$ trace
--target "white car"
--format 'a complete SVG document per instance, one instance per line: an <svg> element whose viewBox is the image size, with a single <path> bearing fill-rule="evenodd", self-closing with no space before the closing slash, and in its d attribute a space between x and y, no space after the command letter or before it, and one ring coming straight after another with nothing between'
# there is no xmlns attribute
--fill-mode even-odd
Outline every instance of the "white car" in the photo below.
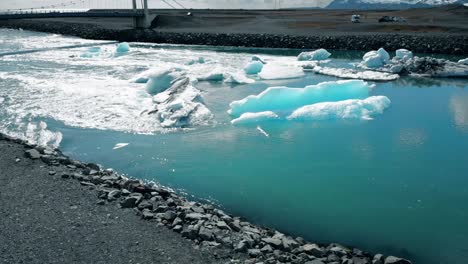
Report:
<svg viewBox="0 0 468 264"><path fill-rule="evenodd" d="M352 15L351 18L351 22L354 23L360 23L361 16L359 15Z"/></svg>

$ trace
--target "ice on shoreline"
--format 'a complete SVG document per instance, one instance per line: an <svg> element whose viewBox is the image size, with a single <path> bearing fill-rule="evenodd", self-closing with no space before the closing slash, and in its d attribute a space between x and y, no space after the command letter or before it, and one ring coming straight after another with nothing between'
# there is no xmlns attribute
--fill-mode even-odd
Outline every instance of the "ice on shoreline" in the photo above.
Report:
<svg viewBox="0 0 468 264"><path fill-rule="evenodd" d="M228 113L236 118L244 113L252 112L276 111L291 111L303 106L326 101L331 102L349 99L362 99L367 98L370 85L362 80L344 80L333 82L325 82L315 85L307 86L303 88L275 87L271 87L257 95L251 95L239 101L234 101L230 103L230 109Z"/></svg>
<svg viewBox="0 0 468 264"><path fill-rule="evenodd" d="M458 63L463 64L467 64L468 66L468 58L460 60L459 59Z"/></svg>
<svg viewBox="0 0 468 264"><path fill-rule="evenodd" d="M297 60L300 61L317 61L324 60L328 59L331 55L331 53L324 49L320 49L310 52L303 52L300 54L298 56Z"/></svg>
<svg viewBox="0 0 468 264"><path fill-rule="evenodd" d="M369 81L391 81L399 79L399 74L393 74L384 72L370 71L369 70L363 71L357 71L352 69L340 68L335 68L315 66L315 67L311 69L314 72L320 74L337 77L341 78L352 79L357 79Z"/></svg>
<svg viewBox="0 0 468 264"><path fill-rule="evenodd" d="M289 120L302 120L300 121L321 120L346 119L361 119L368 120L372 119L372 116L378 114L382 114L386 108L390 107L391 102L386 96L373 96L362 100L358 99L352 99L335 102L323 102L310 105L304 106L296 110L286 118Z"/></svg>

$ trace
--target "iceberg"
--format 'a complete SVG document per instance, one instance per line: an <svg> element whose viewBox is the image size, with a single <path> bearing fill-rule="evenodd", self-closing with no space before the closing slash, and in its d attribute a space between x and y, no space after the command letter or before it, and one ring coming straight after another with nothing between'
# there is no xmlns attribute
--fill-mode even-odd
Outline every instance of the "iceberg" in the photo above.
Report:
<svg viewBox="0 0 468 264"><path fill-rule="evenodd" d="M363 71L357 71L352 69L340 68L334 68L326 67L316 66L311 70L314 72L320 74L337 77L341 78L352 79L357 79L371 81L393 81L399 79L399 74L393 74L384 72L370 71L369 70Z"/></svg>
<svg viewBox="0 0 468 264"><path fill-rule="evenodd" d="M246 77L242 74L232 73L233 74L228 74L227 78L223 81L226 83L237 84L250 84L255 82L255 80Z"/></svg>
<svg viewBox="0 0 468 264"><path fill-rule="evenodd" d="M443 59L439 59L428 57L415 57L407 61L404 65L406 71L412 74L427 76L432 77L468 77L468 65L447 60Z"/></svg>
<svg viewBox="0 0 468 264"><path fill-rule="evenodd" d="M186 73L179 68L172 67L174 68L169 68L154 70L150 72L147 72L147 78L148 80L146 86L146 90L149 94L154 95L164 91L170 87L174 81L182 77L184 77ZM144 77L140 77L135 80L135 82L140 82L144 81Z"/></svg>
<svg viewBox="0 0 468 264"><path fill-rule="evenodd" d="M382 48L378 49L380 50L374 51L370 51L366 53L363 57L363 61L362 64L369 68L378 68L383 66L389 62L390 58L389 54Z"/></svg>
<svg viewBox="0 0 468 264"><path fill-rule="evenodd" d="M303 52L297 57L298 61L309 61L313 60L316 61L320 60L324 60L328 59L331 55L327 50L323 49L319 49L311 52Z"/></svg>
<svg viewBox="0 0 468 264"><path fill-rule="evenodd" d="M413 58L413 53L410 51L406 49L399 49L397 50L396 51L396 55L395 57L401 60L406 61L412 58Z"/></svg>
<svg viewBox="0 0 468 264"><path fill-rule="evenodd" d="M126 42L121 42L123 43L119 43L116 49L116 53L119 54L121 54L126 53L130 51L130 45Z"/></svg>
<svg viewBox="0 0 468 264"><path fill-rule="evenodd" d="M261 79L268 80L272 80L291 79L303 77L305 74L302 68L298 67L288 66L277 66L268 64L264 66L262 70L258 75Z"/></svg>
<svg viewBox="0 0 468 264"><path fill-rule="evenodd" d="M460 60L459 59L458 63L463 64L467 64L468 66L468 58Z"/></svg>
<svg viewBox="0 0 468 264"><path fill-rule="evenodd" d="M260 122L271 120L276 120L280 118L277 114L271 111L263 111L265 112L251 113L244 113L239 117L231 121L231 124L236 125L240 124L244 124Z"/></svg>
<svg viewBox="0 0 468 264"><path fill-rule="evenodd" d="M251 95L241 100L231 102L228 112L231 115L236 117L248 112L279 111L291 111L303 106L326 101L331 102L349 99L365 99L368 95L370 85L362 80L342 80L334 82L325 82L315 85L307 86L303 88L275 87L271 87L257 95Z"/></svg>
<svg viewBox="0 0 468 264"><path fill-rule="evenodd" d="M390 107L391 102L386 96L374 96L363 99L365 100L355 99L346 100L335 102L323 102L305 106L296 110L286 118L289 120L298 120L302 121L319 120L348 119L363 119L368 120L372 119L372 116L383 113L386 108Z"/></svg>
<svg viewBox="0 0 468 264"><path fill-rule="evenodd" d="M248 74L252 75L260 73L262 71L263 67L264 66L262 62L258 61L254 61L245 66L244 70L246 74Z"/></svg>
<svg viewBox="0 0 468 264"><path fill-rule="evenodd" d="M154 96L153 101L156 105L154 109L145 111L148 115L155 115L160 123L161 126L165 128L184 128L199 125L207 124L213 118L213 114L211 112L205 105L200 91L191 85L189 77L182 77L173 82L170 88Z"/></svg>

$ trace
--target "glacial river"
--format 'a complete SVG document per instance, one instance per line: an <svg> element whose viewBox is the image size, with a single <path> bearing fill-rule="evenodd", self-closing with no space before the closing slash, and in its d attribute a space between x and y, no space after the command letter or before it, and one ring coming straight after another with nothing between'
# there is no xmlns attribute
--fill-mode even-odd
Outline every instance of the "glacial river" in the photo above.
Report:
<svg viewBox="0 0 468 264"><path fill-rule="evenodd" d="M297 78L268 80L250 76L250 84L237 84L220 81L199 81L193 83L213 117L209 122L180 129L162 127L154 116L141 113L155 106L145 84L132 82L135 77L148 70L170 66L182 68L190 76L200 76L216 69L242 76L244 67L255 54L271 65L280 65L284 71L296 71L298 50L274 50L200 47L130 43L130 51L124 54L115 54L116 45L56 35L0 29L0 53L51 48L45 51L0 57L0 131L38 143L58 146L67 154L77 159L92 161L142 179L157 181L199 199L208 199L234 214L241 215L255 223L272 227L319 242L339 242L373 252L381 252L409 258L417 264L467 264L468 259L468 83L466 79L434 79L418 77L403 77L396 81L369 83L369 96L386 96L392 104L382 112L367 118L333 118L317 121L291 120L261 121L237 125L231 125L230 103L261 92L272 86L303 87L339 79L310 73L299 74ZM352 63L359 63L364 52L332 52L330 65L350 68ZM84 46L71 49L53 48L73 45ZM87 43L101 48L97 51L90 48Z"/></svg>

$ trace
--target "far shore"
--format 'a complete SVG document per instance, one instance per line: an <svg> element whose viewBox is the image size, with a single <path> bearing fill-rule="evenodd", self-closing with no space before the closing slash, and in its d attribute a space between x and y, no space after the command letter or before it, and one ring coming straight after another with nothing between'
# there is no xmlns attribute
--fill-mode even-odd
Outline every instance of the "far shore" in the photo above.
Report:
<svg viewBox="0 0 468 264"><path fill-rule="evenodd" d="M69 18L6 20L0 21L0 27L4 28L19 29L75 36L88 39L177 44L277 48L351 50L359 50L363 51L374 50L382 47L389 51L405 48L417 53L468 55L468 7L454 5L436 8L385 11L327 10L205 10L191 10L190 17L185 10L151 10L152 14L156 16L150 29L132 29L132 19L126 18ZM396 16L406 19L406 22L393 22L381 23L377 20L383 16ZM361 23L350 23L351 14L361 14Z"/></svg>

